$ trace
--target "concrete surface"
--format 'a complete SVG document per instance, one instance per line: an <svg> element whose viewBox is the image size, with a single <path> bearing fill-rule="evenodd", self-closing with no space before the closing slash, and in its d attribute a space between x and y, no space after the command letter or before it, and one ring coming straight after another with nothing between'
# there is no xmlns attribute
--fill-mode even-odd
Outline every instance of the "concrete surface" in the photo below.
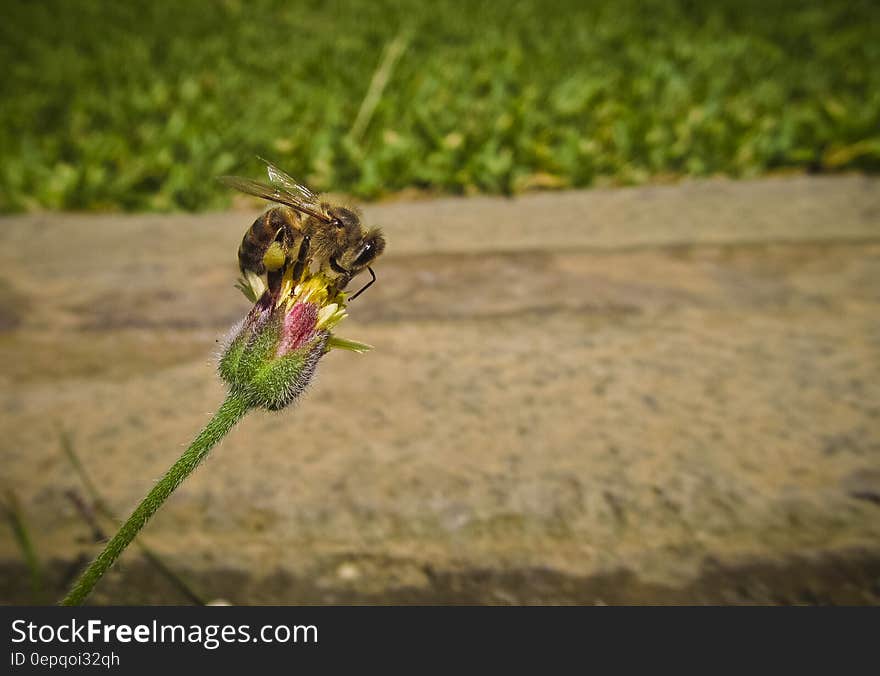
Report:
<svg viewBox="0 0 880 676"><path fill-rule="evenodd" d="M846 176L777 178L751 182L709 181L672 186L372 205L365 209L368 222L385 225L389 244L374 287L354 303L339 333L377 346L368 356L334 352L322 362L316 382L295 411L250 416L161 510L143 537L203 597L241 603L419 602L544 603L880 603L880 179ZM32 215L0 219L1 488L18 496L54 599L98 544L65 492L87 493L60 449L59 430L65 430L106 501L123 517L177 456L223 396L211 360L216 341L248 308L234 287L236 245L254 213L196 215ZM183 602L181 597L133 547L98 588L94 602ZM0 526L0 602L32 601L21 553L6 524Z"/></svg>

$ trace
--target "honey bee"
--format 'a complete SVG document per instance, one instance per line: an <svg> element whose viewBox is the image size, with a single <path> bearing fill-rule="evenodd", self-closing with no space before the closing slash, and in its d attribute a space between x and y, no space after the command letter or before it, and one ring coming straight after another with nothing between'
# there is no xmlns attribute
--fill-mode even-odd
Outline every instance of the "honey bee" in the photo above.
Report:
<svg viewBox="0 0 880 676"><path fill-rule="evenodd" d="M227 176L219 178L225 185L280 205L265 212L246 231L238 251L239 265L243 273L250 271L259 275L266 273L270 288L277 284L288 265L293 265L293 279L299 279L305 270L313 265L331 279L339 292L359 273L365 269L371 274L371 280L349 299L354 299L375 282L376 276L370 265L385 249L385 240L379 228L366 229L361 223L358 214L348 208L325 201L269 162L260 158L266 164L270 184L239 177Z"/></svg>

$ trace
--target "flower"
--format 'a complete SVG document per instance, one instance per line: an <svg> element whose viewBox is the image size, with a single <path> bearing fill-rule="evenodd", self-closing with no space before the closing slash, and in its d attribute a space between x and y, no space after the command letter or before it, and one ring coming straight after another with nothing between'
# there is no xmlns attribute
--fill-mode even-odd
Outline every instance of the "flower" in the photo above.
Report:
<svg viewBox="0 0 880 676"><path fill-rule="evenodd" d="M256 274L246 272L237 287L255 303L248 315L230 333L219 361L219 374L229 387L231 392L247 402L248 406L279 410L294 402L309 383L321 357L335 347L361 353L370 349L370 345L335 337L332 331L346 315L346 294L335 289L333 281L319 271L313 274L307 270L298 281L293 278L293 268L289 266L280 278L272 280L269 286Z"/></svg>

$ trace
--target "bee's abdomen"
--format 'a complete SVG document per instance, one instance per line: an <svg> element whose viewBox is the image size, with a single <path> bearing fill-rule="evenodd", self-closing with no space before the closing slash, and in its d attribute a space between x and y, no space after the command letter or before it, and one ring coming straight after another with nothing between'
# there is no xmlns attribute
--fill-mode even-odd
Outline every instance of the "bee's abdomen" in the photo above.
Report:
<svg viewBox="0 0 880 676"><path fill-rule="evenodd" d="M278 207L270 210L258 217L245 233L238 251L239 264L242 271L248 270L260 274L265 272L263 257L270 245L277 239L286 247L291 239L291 223L286 209Z"/></svg>

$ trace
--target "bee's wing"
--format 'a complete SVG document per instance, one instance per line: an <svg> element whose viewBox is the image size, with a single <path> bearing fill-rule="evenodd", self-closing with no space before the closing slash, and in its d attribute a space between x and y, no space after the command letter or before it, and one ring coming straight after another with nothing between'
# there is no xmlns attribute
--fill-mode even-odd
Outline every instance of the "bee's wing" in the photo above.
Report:
<svg viewBox="0 0 880 676"><path fill-rule="evenodd" d="M282 189L289 194L298 196L304 204L316 207L320 207L320 201L318 197L306 187L298 182L276 166L264 158L258 157L262 162L266 164L269 181L274 185Z"/></svg>
<svg viewBox="0 0 880 676"><path fill-rule="evenodd" d="M225 185L241 192L274 202L286 205L326 222L330 221L329 217L324 213L317 198L307 189L294 182L289 186L276 184L269 185L246 178L234 176L222 176L217 179Z"/></svg>

